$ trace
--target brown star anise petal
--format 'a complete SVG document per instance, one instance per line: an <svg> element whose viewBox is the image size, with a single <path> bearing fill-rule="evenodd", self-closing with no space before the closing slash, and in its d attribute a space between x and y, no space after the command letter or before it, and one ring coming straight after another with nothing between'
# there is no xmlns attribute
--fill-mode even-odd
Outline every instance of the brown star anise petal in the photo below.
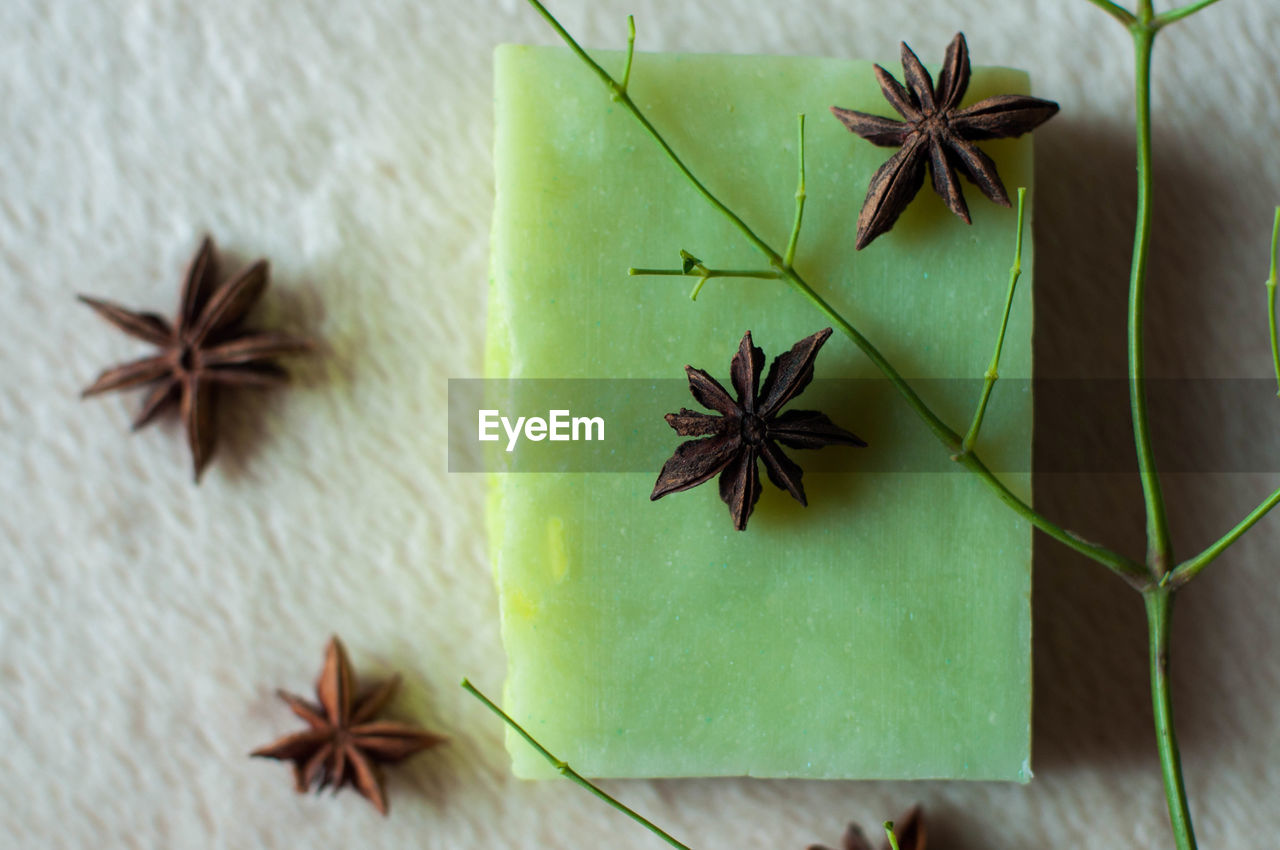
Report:
<svg viewBox="0 0 1280 850"><path fill-rule="evenodd" d="M788 351L775 358L764 381L760 396L761 402L758 410L752 410L762 417L771 418L786 404L805 389L813 378L815 358L822 346L832 333L829 327L800 341Z"/></svg>
<svg viewBox="0 0 1280 850"><path fill-rule="evenodd" d="M898 820L894 822L894 833L900 850L926 850L926 832L922 806L916 805ZM842 839L841 850L871 850L871 843L858 825L850 823ZM808 850L830 850L825 845L809 845ZM891 850L887 836L881 842L881 850Z"/></svg>
<svg viewBox="0 0 1280 850"><path fill-rule="evenodd" d="M107 369L82 393L83 397L153 383L133 424L134 431L145 426L167 410L177 406L185 427L197 482L215 447L215 409L218 386L271 386L287 380L287 373L271 361L280 356L301 353L312 347L307 340L279 332L259 332L243 328L240 324L262 295L268 283L268 264L261 260L220 285L212 240L206 236L189 266L183 284L178 315L175 326L155 314L136 311L83 295L79 299L123 332L160 348L159 354Z"/></svg>
<svg viewBox="0 0 1280 850"><path fill-rule="evenodd" d="M316 685L317 704L283 691L277 693L298 717L308 724L308 729L284 737L252 752L252 756L293 762L296 789L303 794L314 784L318 790L332 786L335 791L350 783L384 815L388 813L383 776L378 765L397 762L444 741L442 737L405 723L375 719L391 700L400 682L400 677L396 676L356 697L356 679L345 650L338 638L333 636L327 647L324 666Z"/></svg>
<svg viewBox="0 0 1280 850"><path fill-rule="evenodd" d="M763 351L753 345L750 330L744 336L730 366L731 382L737 394L736 402L722 385L705 371L685 366L692 394L699 403L718 412L718 416L682 408L679 412L666 414L666 422L681 436L703 437L680 444L662 468L650 497L654 501L668 494L695 487L719 475L719 494L728 507L735 528L743 531L762 490L757 461L762 460L770 480L802 504L808 505L802 484L802 469L781 450L781 445L809 450L829 445L866 446L861 439L839 427L819 411L779 410L803 391L812 380L817 354L832 332L829 327L796 343L790 350L775 358L761 385L760 376L765 360Z"/></svg>
<svg viewBox="0 0 1280 850"><path fill-rule="evenodd" d="M967 223L972 222L956 172L962 173L991 200L1007 207L1011 203L993 161L971 142L1019 136L1038 127L1059 111L1056 103L1029 96L1004 95L987 98L964 109L958 108L969 85L971 71L967 43L959 32L948 46L936 85L916 54L903 42L901 52L905 86L878 64L874 71L885 98L904 121L832 106L831 111L849 130L879 146L901 147L871 178L858 222L855 247L859 250L890 229L923 185L926 167L931 173L934 190L942 197L951 211Z"/></svg>
<svg viewBox="0 0 1280 850"><path fill-rule="evenodd" d="M923 185L927 161L925 157L917 155L928 146L917 136L906 140L901 148L874 173L869 184L867 198L860 213L858 227L859 241L864 233L882 233L890 230L901 213ZM859 250L870 242L869 238L862 242L855 242L855 247Z"/></svg>
<svg viewBox="0 0 1280 850"><path fill-rule="evenodd" d="M720 433L725 430L727 418L690 410L682 407L679 413L666 415L666 421L679 436L706 436Z"/></svg>
<svg viewBox="0 0 1280 850"><path fill-rule="evenodd" d="M672 457L667 460L651 494L651 500L655 500L671 493L692 488L706 482L722 472L737 455L741 447L741 441L737 433L721 433L706 439L685 442L678 446ZM732 420L726 416L727 427L732 427Z"/></svg>

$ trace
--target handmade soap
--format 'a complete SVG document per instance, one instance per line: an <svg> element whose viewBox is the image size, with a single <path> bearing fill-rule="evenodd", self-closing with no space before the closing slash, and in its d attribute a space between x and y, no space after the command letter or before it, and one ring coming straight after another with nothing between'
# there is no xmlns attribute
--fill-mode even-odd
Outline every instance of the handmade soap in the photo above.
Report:
<svg viewBox="0 0 1280 850"><path fill-rule="evenodd" d="M663 413L694 404L683 381L685 363L704 368L728 385L728 361L748 328L769 358L830 323L800 296L773 280L710 280L694 303L688 277L628 277L629 266L679 268L682 248L714 268L762 268L765 262L692 188L594 76L566 49L505 46L496 51L496 194L485 375L505 379L595 379L605 400L618 379L661 382L650 431L606 421L605 444L620 457L641 440L646 458L607 471L493 472L489 525L508 668L505 707L528 731L585 775L612 777L735 775L830 778L1029 779L1031 530L974 477L950 464L944 450L852 344L838 333L827 343L801 407L820 409L871 444L792 454L806 470L807 509L768 483L745 532L735 532L714 483L649 502L657 471L681 439L665 427ZM927 185L891 233L855 253L852 236L869 177L890 152L850 135L827 111L831 105L888 114L868 62L792 57L636 54L629 92L698 176L779 252L785 247L794 214L798 113L806 113L807 203L795 266L818 291L860 328L958 430L967 428L998 329L1012 255L1015 215L969 191L974 225L956 220ZM999 373L978 449L1014 492L1029 500L1032 424L1030 243ZM984 142L1011 193L1032 181L1031 141ZM1029 89L1025 73L977 67L966 101ZM508 744L519 777L552 775L536 753L514 736ZM601 51L596 58L619 74L624 56Z"/></svg>

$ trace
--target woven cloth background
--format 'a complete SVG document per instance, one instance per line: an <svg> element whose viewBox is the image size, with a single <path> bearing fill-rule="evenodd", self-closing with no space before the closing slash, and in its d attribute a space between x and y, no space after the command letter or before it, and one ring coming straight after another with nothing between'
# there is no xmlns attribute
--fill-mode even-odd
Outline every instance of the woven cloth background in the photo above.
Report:
<svg viewBox="0 0 1280 850"><path fill-rule="evenodd" d="M510 778L498 723L456 686L464 673L497 694L505 667L482 532L483 479L446 472L446 378L480 375L492 187L491 48L501 41L553 43L551 32L517 0L451 3L435 0L256 2L7 0L0 7L0 727L0 843L7 847L658 847L656 840L564 782L524 784ZM623 45L626 12L636 12L642 49L870 56L896 67L896 41L906 39L930 62L961 27L979 63L1024 66L1064 113L1038 134L1037 371L1057 377L1123 376L1127 254L1132 220L1131 59L1125 33L1084 0L690 1L563 0L553 7L588 46ZM937 848L1169 846L1146 689L1141 601L1103 571L1045 542L1037 549L1035 779L1031 785L716 780L609 782L609 788L698 848L797 848L837 840L848 819L871 825L923 800ZM1270 40L1280 29L1280 4L1229 0L1161 36L1155 63L1156 233L1148 331L1153 376L1269 379L1263 283L1272 209L1280 199L1280 57ZM1189 788L1205 847L1272 847L1280 827L1280 677L1279 517L1263 523L1179 600L1172 657ZM215 234L231 266L267 255L274 267L263 320L323 338L324 356L296 366L294 389L223 409L224 441L202 487L191 486L181 431L171 422L128 437L133 396L80 403L77 389L138 349L72 299L80 291L170 313L185 260L205 230ZM452 742L391 773L389 821L350 792L333 801L293 795L285 767L244 756L295 725L272 689L307 690L335 631L367 675L406 674L395 709L451 736ZM1141 503L1133 477L1042 475L1036 493L1042 507L1088 534L1141 552ZM1264 473L1173 475L1167 481L1179 552L1198 551L1258 502L1280 476ZM1280 440L1280 410L1263 422L1185 406L1161 427L1208 442L1242 446ZM1037 433L1039 457L1081 451L1126 429L1124 408L1093 412L1096 428L1045 417Z"/></svg>

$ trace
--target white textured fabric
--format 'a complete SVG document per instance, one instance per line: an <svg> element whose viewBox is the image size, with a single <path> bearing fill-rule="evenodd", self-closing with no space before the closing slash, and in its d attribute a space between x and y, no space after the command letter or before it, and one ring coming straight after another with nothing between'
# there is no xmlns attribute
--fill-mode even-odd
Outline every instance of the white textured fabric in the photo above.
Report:
<svg viewBox="0 0 1280 850"><path fill-rule="evenodd" d="M0 435L0 845L31 847L658 847L656 840L567 783L524 784L510 779L497 722L456 686L464 673L496 695L505 668L483 537L484 480L446 473L446 378L480 375L491 193L491 48L500 41L554 42L548 28L521 2L252 2L9 0L0 6ZM636 12L642 49L831 54L895 60L900 37L932 62L961 27L979 63L1024 66L1064 113L1039 132L1037 368L1044 375L1121 375L1131 199L1130 56L1125 33L1084 0L1026 2L690 0L689 4L568 0L553 6L589 46L623 45L626 12ZM1036 562L1036 779L1030 786L721 780L610 782L607 787L698 848L800 848L812 841L835 843L849 818L871 825L923 800L937 848L1169 846L1148 707L1140 599L1099 569L1041 540ZM1271 209L1280 201L1278 3L1229 0L1162 36L1155 63L1158 202L1148 330L1153 375L1269 377L1263 282ZM1275 847L1280 779L1278 517L1263 523L1179 601L1173 655L1177 707L1194 810L1205 847ZM77 393L101 368L141 350L72 300L81 291L171 313L183 264L204 230L214 233L230 264L270 256L274 281L261 310L267 319L324 339L325 356L297 365L294 389L223 409L224 440L202 487L191 486L182 434L172 421L128 437L134 396L79 402ZM397 710L451 736L453 742L390 773L388 821L349 791L336 801L295 797L284 765L246 759L247 750L297 726L272 689L308 690L329 633L343 634L360 670L406 674ZM1141 502L1131 477L1041 477L1040 505L1088 534L1140 551ZM1178 550L1189 554L1217 536L1279 482L1274 474L1169 477ZM1189 408L1170 426L1212 441L1277 441L1280 417L1244 422ZM1037 432L1042 456L1071 430L1047 420ZM1099 431L1126 428L1123 407Z"/></svg>

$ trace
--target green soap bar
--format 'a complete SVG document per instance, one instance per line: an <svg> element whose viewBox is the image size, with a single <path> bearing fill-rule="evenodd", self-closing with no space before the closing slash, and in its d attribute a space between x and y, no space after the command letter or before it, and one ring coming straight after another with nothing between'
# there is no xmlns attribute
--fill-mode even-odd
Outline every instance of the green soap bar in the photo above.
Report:
<svg viewBox="0 0 1280 850"><path fill-rule="evenodd" d="M871 446L791 453L807 472L808 509L767 483L746 532L735 532L714 483L651 503L648 498L664 454L645 472L493 474L489 526L507 655L506 707L535 737L585 775L608 777L757 776L764 777L1029 779L1031 530L973 476L954 469L924 426L884 384L859 383L853 398L824 393L818 382L793 407L824 409ZM628 277L628 266L677 268L682 247L715 268L761 268L765 261L693 189L596 78L567 49L503 46L496 53L496 196L486 364L487 377L681 379L689 362L728 383L728 361L748 328L770 359L828 323L805 300L776 281L713 279L691 303L688 277ZM777 251L785 247L794 213L798 112L806 113L807 204L795 267L911 378L971 380L925 382L921 394L960 431L967 427L998 329L1012 255L1015 215L965 185L975 223L956 220L927 184L892 232L855 254L853 232L869 178L890 152L850 135L827 111L831 104L889 115L868 62L771 56L637 54L629 92L695 173ZM1015 492L1029 500L1032 421L1030 245L979 450ZM818 378L871 379L879 374L839 332L817 358ZM1027 139L984 143L1011 192L1032 182L1032 146ZM976 68L966 103L997 93L1029 91L1022 71ZM510 736L515 774L533 779L554 774L527 743ZM929 471L897 471L883 460L901 456L938 458ZM694 402L683 390L652 414L659 428L663 413ZM604 51L595 57L619 74L624 56ZM818 474L837 457L854 472Z"/></svg>

